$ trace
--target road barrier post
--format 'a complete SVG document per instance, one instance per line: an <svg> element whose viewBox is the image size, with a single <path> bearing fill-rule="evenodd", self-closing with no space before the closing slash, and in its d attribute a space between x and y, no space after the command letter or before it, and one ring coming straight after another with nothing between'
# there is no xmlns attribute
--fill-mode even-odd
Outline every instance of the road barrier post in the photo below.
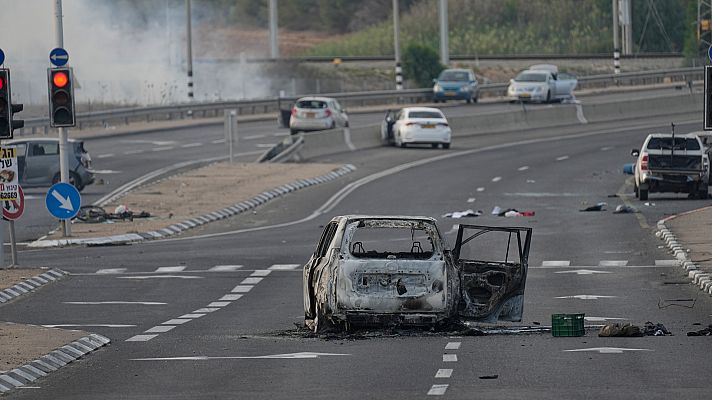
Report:
<svg viewBox="0 0 712 400"><path fill-rule="evenodd" d="M238 141L237 134L237 110L224 110L225 122L225 141L228 147L229 151L229 160L231 164L233 162L234 154L234 149L236 146Z"/></svg>

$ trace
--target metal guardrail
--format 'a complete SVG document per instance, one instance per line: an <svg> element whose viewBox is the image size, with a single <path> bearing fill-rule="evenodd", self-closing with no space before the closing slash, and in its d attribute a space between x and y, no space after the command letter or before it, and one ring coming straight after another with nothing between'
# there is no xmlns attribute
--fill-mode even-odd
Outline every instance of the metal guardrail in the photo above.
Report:
<svg viewBox="0 0 712 400"><path fill-rule="evenodd" d="M106 126L116 123L146 122L190 118L220 117L225 109L237 110L239 115L261 114L275 112L286 105L288 107L301 96L292 97L269 98L233 101L190 103L162 106L140 107L98 111L77 114L77 127L81 129L87 126ZM664 82L689 82L703 79L704 68L700 67L672 69L579 77L577 89L602 88L613 86L624 86L643 85ZM406 103L431 102L432 88L421 89L391 90L340 93L323 93L318 96L335 97L346 107ZM30 133L35 134L40 133L49 134L49 118L25 119L25 127L20 131L20 135ZM507 83L481 84L479 93L483 96L494 97L506 95Z"/></svg>

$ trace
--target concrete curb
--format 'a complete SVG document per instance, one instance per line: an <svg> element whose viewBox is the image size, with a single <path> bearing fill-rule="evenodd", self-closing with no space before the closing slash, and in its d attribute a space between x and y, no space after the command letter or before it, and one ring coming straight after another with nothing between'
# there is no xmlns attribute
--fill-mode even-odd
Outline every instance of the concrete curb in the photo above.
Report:
<svg viewBox="0 0 712 400"><path fill-rule="evenodd" d="M32 382L76 360L93 351L110 343L110 339L97 334L90 334L55 350L31 362L0 375L0 393L8 392L17 387L23 386Z"/></svg>
<svg viewBox="0 0 712 400"><path fill-rule="evenodd" d="M687 272L688 277L695 286L698 286L704 292L712 295L712 274L702 271L699 266L693 263L683 246L677 239L674 233L666 226L666 222L678 216L687 214L698 210L695 210L682 214L669 217L657 222L657 228L656 237L664 241L666 246L680 263L680 266Z"/></svg>
<svg viewBox="0 0 712 400"><path fill-rule="evenodd" d="M112 245L121 245L140 242L147 240L160 239L176 235L193 228L212 222L227 218L244 212L266 203L271 200L300 189L329 182L339 178L356 170L355 166L351 164L346 164L323 175L313 178L301 179L279 186L268 191L263 192L252 198L235 204L231 206L174 224L160 230L139 233L90 238L86 238L51 240L38 240L29 244L28 247L35 248L62 247L72 245L101 246Z"/></svg>
<svg viewBox="0 0 712 400"><path fill-rule="evenodd" d="M50 269L50 270L42 274L25 280L12 287L0 291L0 305L8 302L16 298L29 293L42 286L59 279L68 274L67 272L57 269Z"/></svg>

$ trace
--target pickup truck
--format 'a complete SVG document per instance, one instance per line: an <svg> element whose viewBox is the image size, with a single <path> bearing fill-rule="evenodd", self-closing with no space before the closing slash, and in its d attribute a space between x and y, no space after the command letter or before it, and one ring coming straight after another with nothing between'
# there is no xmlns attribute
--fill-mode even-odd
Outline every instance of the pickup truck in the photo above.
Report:
<svg viewBox="0 0 712 400"><path fill-rule="evenodd" d="M690 198L706 198L708 193L710 160L701 140L695 133L676 135L669 133L657 133L648 135L641 149L633 149L631 153L637 160L634 166L635 194L641 200L647 200L649 193L658 192L688 193Z"/></svg>

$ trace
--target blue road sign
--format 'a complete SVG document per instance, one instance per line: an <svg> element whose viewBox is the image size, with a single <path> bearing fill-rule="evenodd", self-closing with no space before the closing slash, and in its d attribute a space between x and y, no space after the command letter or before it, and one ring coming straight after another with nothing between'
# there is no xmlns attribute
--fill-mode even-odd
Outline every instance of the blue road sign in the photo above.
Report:
<svg viewBox="0 0 712 400"><path fill-rule="evenodd" d="M710 46L708 50L708 56L711 61L712 61L712 46Z"/></svg>
<svg viewBox="0 0 712 400"><path fill-rule="evenodd" d="M81 198L77 189L72 184L60 182L50 187L46 196L46 206L51 215L62 220L70 219L77 214L81 205Z"/></svg>
<svg viewBox="0 0 712 400"><path fill-rule="evenodd" d="M5 55L2 49L0 49L0 65L4 64L5 56Z"/></svg>
<svg viewBox="0 0 712 400"><path fill-rule="evenodd" d="M49 56L50 62L54 65L58 67L64 66L68 61L69 57L68 53L65 49L61 48L56 48L51 51Z"/></svg>

